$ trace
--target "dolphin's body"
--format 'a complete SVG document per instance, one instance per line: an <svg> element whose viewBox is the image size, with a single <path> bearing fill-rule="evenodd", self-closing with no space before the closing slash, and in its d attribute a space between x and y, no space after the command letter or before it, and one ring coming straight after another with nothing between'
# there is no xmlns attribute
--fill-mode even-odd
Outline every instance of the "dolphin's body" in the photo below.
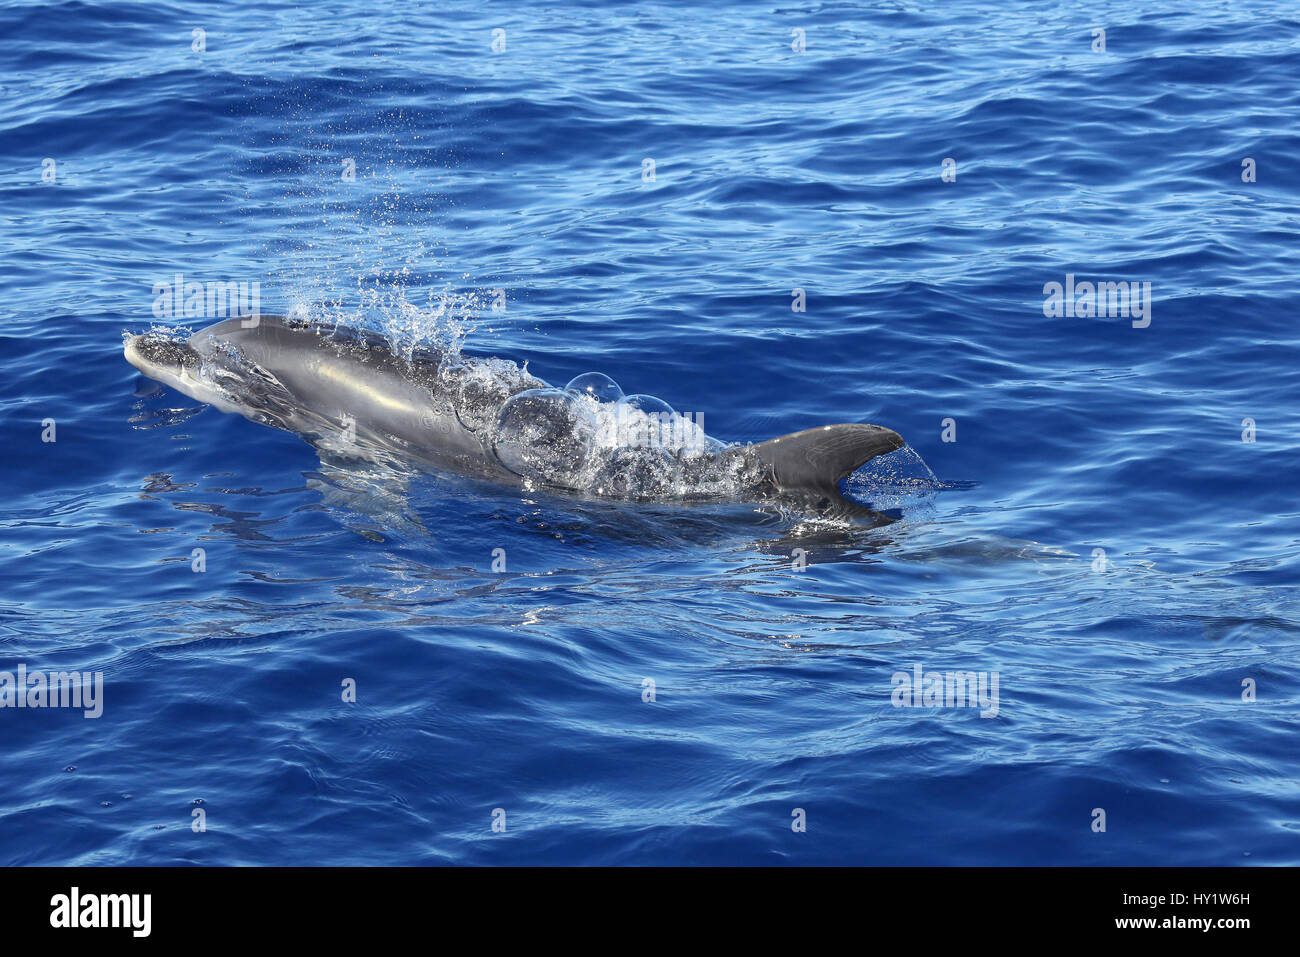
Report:
<svg viewBox="0 0 1300 957"><path fill-rule="evenodd" d="M590 416L610 407L551 388L511 361L418 351L400 356L381 335L276 316L225 319L182 340L155 332L126 338L124 357L142 373L200 401L320 443L343 436L356 454L383 453L513 487L543 487L600 497L745 501L784 498L840 514L863 514L867 511L840 496L838 483L871 458L902 447L899 434L875 425L830 425L787 435L754 445L726 445L706 437L677 448L619 448L591 440Z"/></svg>

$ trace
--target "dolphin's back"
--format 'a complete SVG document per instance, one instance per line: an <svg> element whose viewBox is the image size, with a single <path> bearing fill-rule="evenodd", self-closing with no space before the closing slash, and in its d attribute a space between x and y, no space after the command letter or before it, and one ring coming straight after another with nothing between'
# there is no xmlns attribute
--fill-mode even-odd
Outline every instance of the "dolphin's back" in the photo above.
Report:
<svg viewBox="0 0 1300 957"><path fill-rule="evenodd" d="M252 320L228 319L194 333L188 344L203 357L243 363L243 388L259 388L257 411L279 426L306 435L335 432L363 437L369 445L378 445L430 463L495 475L500 469L480 438L463 424L444 388L440 357L425 351L410 360L394 354L383 337L365 330L337 329L313 323L264 315Z"/></svg>
<svg viewBox="0 0 1300 957"><path fill-rule="evenodd" d="M234 346L251 362L267 370L288 368L291 364L301 364L314 354L326 359L333 358L363 362L377 371L400 373L402 361L394 355L385 337L368 330L330 326L273 315L260 315L249 319L233 318L224 320L196 332L189 339L190 346L203 355L222 343ZM421 354L419 363L428 366L428 377L436 375L438 359L433 353ZM408 375L410 363L406 363Z"/></svg>

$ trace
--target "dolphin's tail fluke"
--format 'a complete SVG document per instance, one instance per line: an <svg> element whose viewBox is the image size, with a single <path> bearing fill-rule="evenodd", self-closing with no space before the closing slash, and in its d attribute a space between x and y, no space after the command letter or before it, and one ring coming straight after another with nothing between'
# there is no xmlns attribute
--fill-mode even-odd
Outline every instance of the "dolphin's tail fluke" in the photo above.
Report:
<svg viewBox="0 0 1300 957"><path fill-rule="evenodd" d="M901 448L905 443L899 434L887 428L864 424L842 424L818 427L775 438L752 446L753 452L767 472L767 481L781 492L809 493L828 498L833 504L848 503L839 493L838 484L872 458Z"/></svg>

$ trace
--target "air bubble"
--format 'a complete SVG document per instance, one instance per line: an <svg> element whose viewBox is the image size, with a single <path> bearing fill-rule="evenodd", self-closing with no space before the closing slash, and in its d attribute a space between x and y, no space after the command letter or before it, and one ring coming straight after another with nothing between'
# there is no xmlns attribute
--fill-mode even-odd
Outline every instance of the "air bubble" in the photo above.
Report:
<svg viewBox="0 0 1300 957"><path fill-rule="evenodd" d="M589 407L574 393L556 389L531 389L511 397L501 408L494 433L494 450L501 464L518 475L552 485L568 488L575 487L591 453L596 425Z"/></svg>
<svg viewBox="0 0 1300 957"><path fill-rule="evenodd" d="M665 401L657 397L643 394L635 394L622 399L623 403L629 407L639 410L648 416L653 415L675 415L673 408Z"/></svg>
<svg viewBox="0 0 1300 957"><path fill-rule="evenodd" d="M623 390L611 377L599 372L587 372L572 379L565 387L565 391L587 396L599 402L616 402L624 397Z"/></svg>

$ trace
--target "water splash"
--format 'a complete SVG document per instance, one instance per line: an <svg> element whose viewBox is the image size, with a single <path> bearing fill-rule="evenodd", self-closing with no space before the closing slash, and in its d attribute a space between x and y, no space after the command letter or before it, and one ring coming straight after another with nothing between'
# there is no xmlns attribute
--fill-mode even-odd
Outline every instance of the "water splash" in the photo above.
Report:
<svg viewBox="0 0 1300 957"><path fill-rule="evenodd" d="M441 356L455 356L461 352L468 337L479 328L479 321L489 305L487 295L478 291L457 291L448 284L440 289L427 291L423 302L413 301L406 286L393 282L359 280L355 298L309 299L297 296L292 300L287 314L290 318L313 322L335 330L354 328L368 329L382 334L395 354L411 362L420 351L431 351Z"/></svg>
<svg viewBox="0 0 1300 957"><path fill-rule="evenodd" d="M708 435L691 418L677 414L661 400L636 395L639 401L627 402L616 382L600 373L588 373L578 378L585 384L596 383L602 388L534 389L512 396L500 409L493 435L493 449L506 467L534 483L534 487L550 485L603 497L636 500L655 498L695 499L737 497L758 482L755 463L737 446L730 446ZM615 400L600 401L598 394Z"/></svg>
<svg viewBox="0 0 1300 957"><path fill-rule="evenodd" d="M908 445L895 451L873 459L855 471L843 484L842 492L847 498L882 512L906 512L912 518L929 515L934 511L937 494L944 486L916 450Z"/></svg>

